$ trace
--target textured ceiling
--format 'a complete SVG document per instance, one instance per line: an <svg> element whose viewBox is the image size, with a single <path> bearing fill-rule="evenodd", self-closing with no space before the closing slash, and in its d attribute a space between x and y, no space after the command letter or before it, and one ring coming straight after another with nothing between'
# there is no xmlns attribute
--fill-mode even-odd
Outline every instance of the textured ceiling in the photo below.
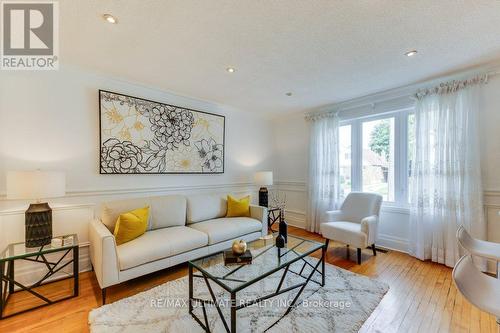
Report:
<svg viewBox="0 0 500 333"><path fill-rule="evenodd" d="M309 109L422 80L440 74L491 61L500 58L500 0L355 0L236 0L163 0L61 0L60 45L62 63L80 66L184 95L230 105L247 111L283 113ZM118 18L119 25L108 24L100 16L109 12ZM408 58L402 54L411 49L419 50L418 56ZM230 75L224 69L233 65L237 71ZM290 91L294 94L290 97L284 94Z"/></svg>

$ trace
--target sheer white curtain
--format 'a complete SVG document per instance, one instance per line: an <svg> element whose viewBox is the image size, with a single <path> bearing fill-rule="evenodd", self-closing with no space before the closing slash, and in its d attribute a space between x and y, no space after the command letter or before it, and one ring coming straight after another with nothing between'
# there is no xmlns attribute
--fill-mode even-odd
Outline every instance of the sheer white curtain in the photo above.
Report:
<svg viewBox="0 0 500 333"><path fill-rule="evenodd" d="M480 109L480 90L487 77L478 77L465 81L445 83L436 88L416 93L417 101L415 117L416 128L415 135L414 168L411 180L411 196L410 253L421 260L428 259L452 267L460 257L455 233L461 224L475 237L485 239L486 229L483 217L482 192L477 120Z"/></svg>
<svg viewBox="0 0 500 333"><path fill-rule="evenodd" d="M308 199L306 229L313 232L319 232L321 219L326 210L332 209L336 208L336 204L339 196L339 157L338 152L339 148L338 139L339 119L335 113L307 117L311 124L309 156Z"/></svg>

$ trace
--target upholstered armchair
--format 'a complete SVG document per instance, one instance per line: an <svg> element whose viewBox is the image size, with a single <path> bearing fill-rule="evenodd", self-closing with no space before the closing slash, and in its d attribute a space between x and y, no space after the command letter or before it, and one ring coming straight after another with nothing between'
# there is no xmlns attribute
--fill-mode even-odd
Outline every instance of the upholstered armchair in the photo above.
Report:
<svg viewBox="0 0 500 333"><path fill-rule="evenodd" d="M327 240L327 247L329 240L338 241L357 248L357 263L361 264L361 250L371 245L374 257L376 254L375 244L377 237L378 225L380 209L382 201L382 196L373 193L357 192L351 192L345 199L340 209L341 210L327 211L324 216L320 228L322 234Z"/></svg>

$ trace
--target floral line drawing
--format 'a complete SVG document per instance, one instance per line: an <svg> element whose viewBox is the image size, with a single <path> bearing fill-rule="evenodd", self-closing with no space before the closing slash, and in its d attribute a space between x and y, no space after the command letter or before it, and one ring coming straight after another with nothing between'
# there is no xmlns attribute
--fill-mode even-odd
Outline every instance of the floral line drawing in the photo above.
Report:
<svg viewBox="0 0 500 333"><path fill-rule="evenodd" d="M100 132L101 136L100 159L100 174L180 173L224 173L224 131L225 117L218 115L145 100L133 97L105 91L100 91Z"/></svg>

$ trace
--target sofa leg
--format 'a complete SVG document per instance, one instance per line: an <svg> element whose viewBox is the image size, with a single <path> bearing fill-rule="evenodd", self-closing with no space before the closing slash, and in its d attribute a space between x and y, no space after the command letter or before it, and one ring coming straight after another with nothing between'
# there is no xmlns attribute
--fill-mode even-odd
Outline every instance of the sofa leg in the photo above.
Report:
<svg viewBox="0 0 500 333"><path fill-rule="evenodd" d="M105 305L106 303L106 292L107 288L103 288L102 290L101 288L102 298L102 305Z"/></svg>
<svg viewBox="0 0 500 333"><path fill-rule="evenodd" d="M361 263L361 248L357 248L357 262L359 266Z"/></svg>
<svg viewBox="0 0 500 333"><path fill-rule="evenodd" d="M376 256L376 251L375 244L372 244L373 255Z"/></svg>

